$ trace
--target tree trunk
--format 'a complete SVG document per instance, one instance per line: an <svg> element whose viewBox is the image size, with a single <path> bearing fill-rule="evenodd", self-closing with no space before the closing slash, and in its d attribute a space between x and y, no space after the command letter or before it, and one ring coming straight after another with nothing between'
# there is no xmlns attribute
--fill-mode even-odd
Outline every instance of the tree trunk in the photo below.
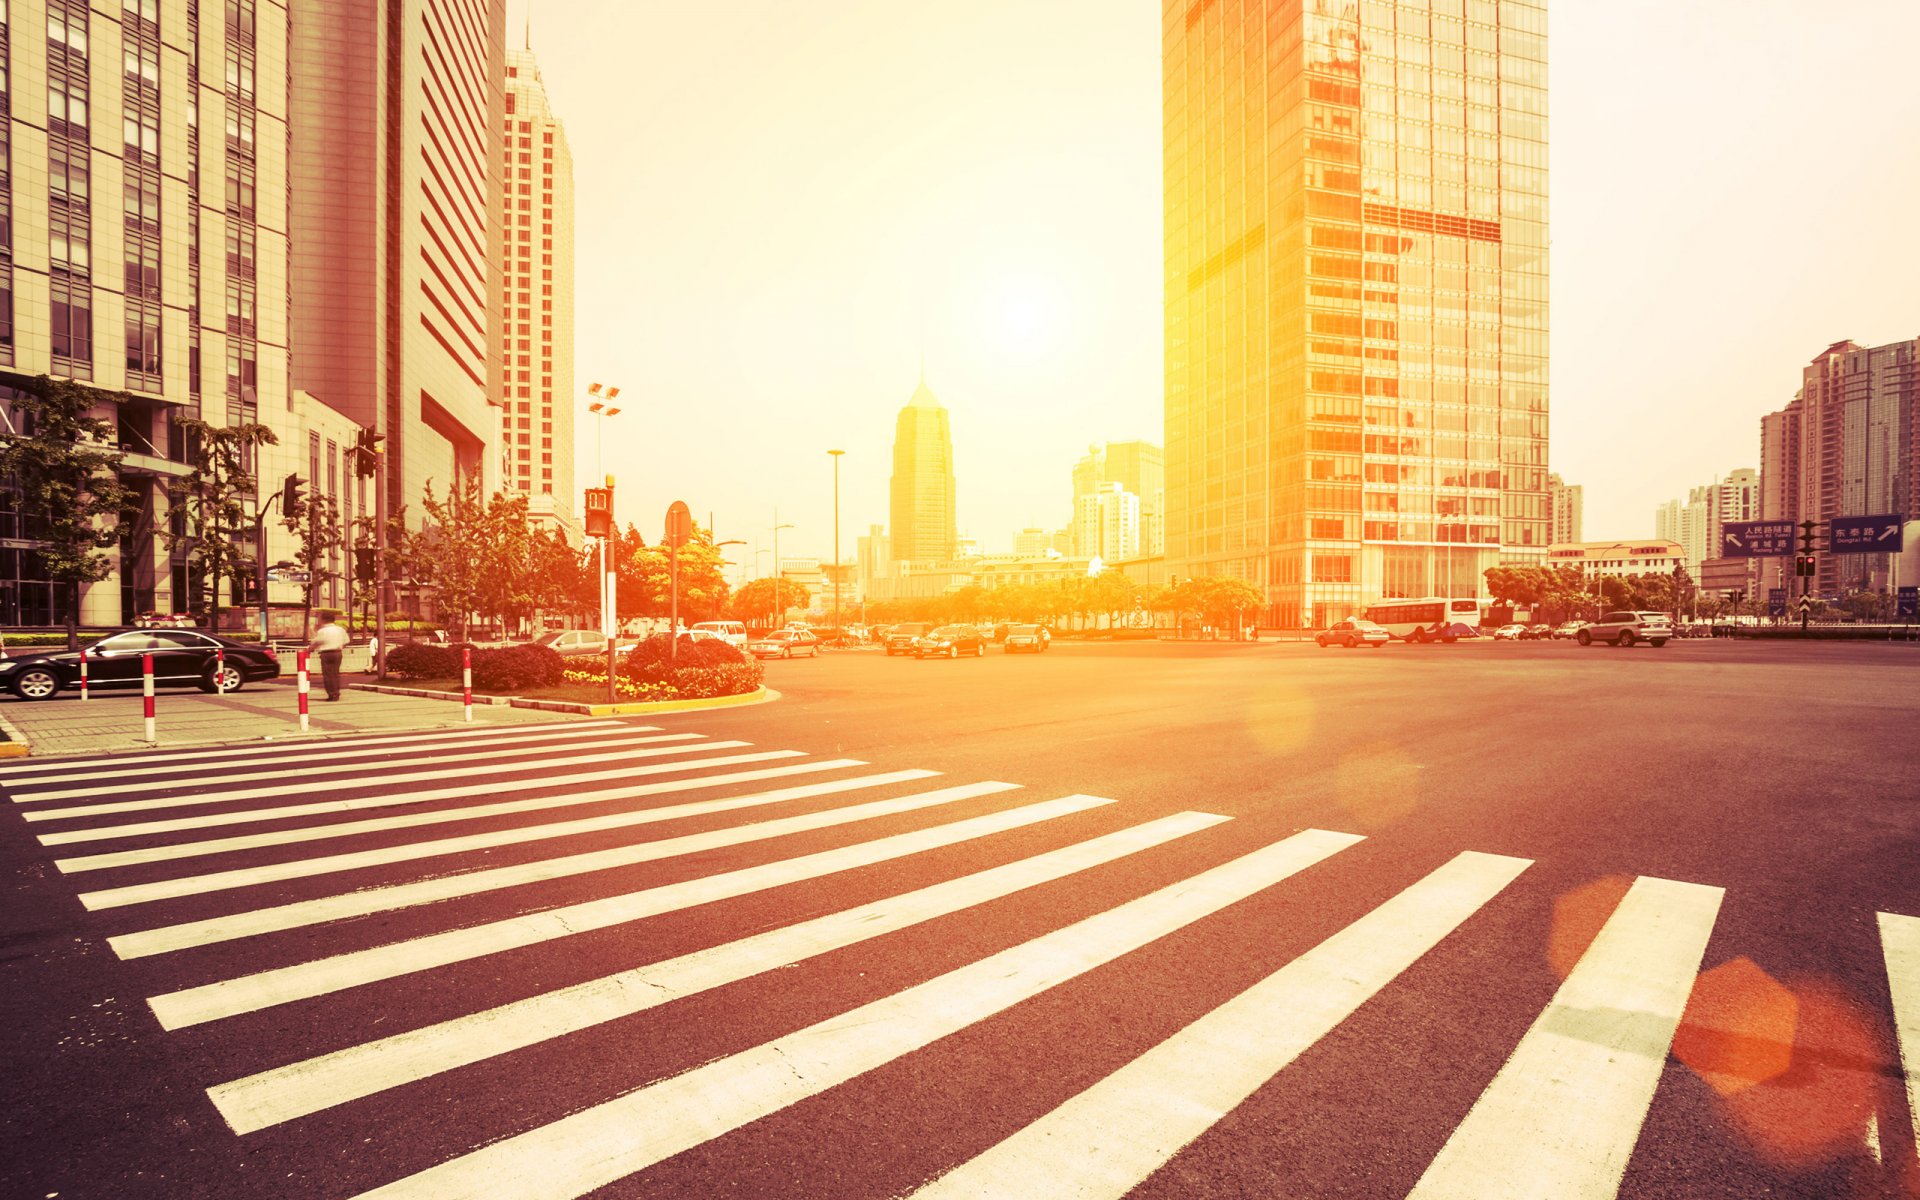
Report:
<svg viewBox="0 0 1920 1200"><path fill-rule="evenodd" d="M78 625L80 602L80 585L77 579L69 582L71 590L70 605L66 620L67 638L67 650L72 651L78 650Z"/></svg>

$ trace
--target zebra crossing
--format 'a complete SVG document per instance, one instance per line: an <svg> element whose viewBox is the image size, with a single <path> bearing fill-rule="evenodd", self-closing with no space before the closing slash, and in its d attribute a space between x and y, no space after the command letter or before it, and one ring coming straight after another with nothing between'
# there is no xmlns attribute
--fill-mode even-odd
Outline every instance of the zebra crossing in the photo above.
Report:
<svg viewBox="0 0 1920 1200"><path fill-rule="evenodd" d="M659 957L642 948L587 979L524 977L513 995L418 1019L403 1011L344 1044L323 1039L287 1060L196 1080L233 1138L248 1139L324 1114L378 1124L379 1105L491 1061L550 1071L571 1038L707 993L1011 902L1030 904L1128 869L1155 872L1150 889L773 1037L726 1045L716 1057L661 1078L637 1064L629 1088L518 1127L476 1128L466 1149L392 1179L368 1162L366 1197L584 1196L890 1065L1095 971L1126 970L1130 956L1294 880L1310 885L1367 839L1341 830L1301 829L1223 857L1216 840L1234 819L1199 808L1147 816L1116 796L1029 794L1016 782L972 781L612 719L518 729L464 730L0 766L0 788L98 936L117 958L166 983L143 998L164 1037L278 1011L325 1028L329 1008L372 987L428 989L460 965L562 952L573 940L740 898L794 896L871 869L906 871L942 850L963 849L985 865L802 919L719 935L691 950ZM1526 888L1531 860L1463 848L1348 923L986 1149L919 1181L912 1195L932 1197L1126 1196L1448 940L1473 937L1472 920ZM1643 876L1633 881L1408 1194L1420 1200L1618 1195L1725 898L1720 887ZM1910 1119L1920 1103L1920 915L1877 914ZM1169 878L1157 867L1173 849L1210 865ZM697 864L655 880L635 873L676 860Z"/></svg>

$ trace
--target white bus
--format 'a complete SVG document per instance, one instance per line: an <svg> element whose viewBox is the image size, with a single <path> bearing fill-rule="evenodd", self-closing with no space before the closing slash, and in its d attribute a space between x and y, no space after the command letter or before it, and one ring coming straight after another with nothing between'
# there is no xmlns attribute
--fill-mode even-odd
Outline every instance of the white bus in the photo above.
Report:
<svg viewBox="0 0 1920 1200"><path fill-rule="evenodd" d="M1448 631L1453 625L1462 624L1478 629L1481 603L1475 599L1455 599L1429 597L1382 599L1367 608L1365 618L1384 628L1395 638L1415 642L1441 641L1451 643L1457 639Z"/></svg>

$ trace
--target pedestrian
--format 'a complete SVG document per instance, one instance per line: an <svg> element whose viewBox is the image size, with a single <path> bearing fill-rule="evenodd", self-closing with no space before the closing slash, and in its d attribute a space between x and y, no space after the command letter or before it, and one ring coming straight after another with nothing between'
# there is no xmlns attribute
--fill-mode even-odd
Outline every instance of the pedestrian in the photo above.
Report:
<svg viewBox="0 0 1920 1200"><path fill-rule="evenodd" d="M348 641L348 633L338 622L339 614L336 610L326 609L320 612L322 623L315 633L307 648L309 652L317 652L321 662L324 688L328 702L340 700L341 684L341 667L344 649Z"/></svg>
<svg viewBox="0 0 1920 1200"><path fill-rule="evenodd" d="M368 658L365 673L371 675L377 674L379 658L379 637L370 635L368 646Z"/></svg>

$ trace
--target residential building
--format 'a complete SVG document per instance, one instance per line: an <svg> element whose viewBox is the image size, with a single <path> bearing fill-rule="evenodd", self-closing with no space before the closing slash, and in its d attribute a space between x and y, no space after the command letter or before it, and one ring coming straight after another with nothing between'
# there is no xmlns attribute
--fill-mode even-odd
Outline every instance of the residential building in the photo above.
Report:
<svg viewBox="0 0 1920 1200"><path fill-rule="evenodd" d="M1171 574L1220 573L1254 581L1268 597L1262 624L1322 626L1389 595L1483 596L1486 568L1545 561L1552 533L1547 480L1548 386L1546 7L1544 0L1375 0L1340 5L1163 0L1166 568Z"/></svg>
<svg viewBox="0 0 1920 1200"><path fill-rule="evenodd" d="M571 541L580 541L575 511L574 430L574 192L572 162L564 128L553 113L534 55L528 50L507 50L500 160L502 187L496 198L503 238L497 348L503 376L500 416L501 487L527 497L533 522L566 530ZM530 219L537 212L540 216L538 234Z"/></svg>
<svg viewBox="0 0 1920 1200"><path fill-rule="evenodd" d="M117 625L147 611L185 610L206 599L206 582L190 564L186 544L170 550L161 535L172 522L166 484L187 473L188 443L181 419L266 424L286 443L300 437L288 380L287 94L288 34L285 8L252 0L230 0L223 6L180 0L139 0L94 6L79 0L47 0L0 13L7 70L0 87L0 205L10 234L0 244L0 418L12 429L14 390L43 373L99 389L92 414L110 423L126 458L120 474L134 494L134 514L112 556L109 578L81 590L76 618L85 625ZM0 505L0 624L61 624L73 606L69 589L52 585L34 542L33 499ZM262 497L281 486L271 463L261 463Z"/></svg>
<svg viewBox="0 0 1920 1200"><path fill-rule="evenodd" d="M923 377L897 418L890 489L890 550L893 561L901 563L942 563L954 558L958 542L955 506L955 478L948 413L931 392Z"/></svg>
<svg viewBox="0 0 1920 1200"><path fill-rule="evenodd" d="M1548 473L1548 492L1552 543L1575 543L1583 540L1583 485L1566 485L1558 473Z"/></svg>
<svg viewBox="0 0 1920 1200"><path fill-rule="evenodd" d="M1028 527L1016 532L1013 543L1013 556L1019 560L1046 558L1053 547L1054 532L1036 527Z"/></svg>
<svg viewBox="0 0 1920 1200"><path fill-rule="evenodd" d="M1762 418L1760 517L1825 523L1842 516L1896 515L1910 519L1920 513L1920 342L1919 338L1867 349L1850 340L1832 343L1802 369L1801 387L1790 405ZM1810 585L1817 594L1837 595L1858 588L1890 587L1894 569L1890 554L1828 554L1824 533L1817 540L1817 573ZM1764 569L1764 587L1783 587L1793 582L1784 560L1769 560Z"/></svg>
<svg viewBox="0 0 1920 1200"><path fill-rule="evenodd" d="M1140 500L1141 553L1160 554L1164 535L1165 478L1162 448L1144 440L1090 445L1086 456L1077 462L1073 471L1073 496L1076 508L1081 497L1105 490L1108 484L1117 483ZM1074 554L1089 554L1095 552L1076 542L1072 548Z"/></svg>
<svg viewBox="0 0 1920 1200"><path fill-rule="evenodd" d="M500 486L502 369L502 296L534 323L559 314L554 280L505 291L500 196L504 153L504 0L289 0L291 51L284 77L291 87L289 228L293 384L363 426L376 426L386 437L388 508L424 522L420 498L430 482L441 495L457 481L474 477L489 492ZM562 221L544 197L515 212L514 231L545 241ZM550 391L561 382L549 372L515 361L513 383ZM539 157L529 134L518 150Z"/></svg>
<svg viewBox="0 0 1920 1200"><path fill-rule="evenodd" d="M1671 574L1676 565L1684 564L1684 549L1678 542L1666 539L1650 539L1637 542L1591 542L1553 545L1548 548L1545 564L1556 567L1578 567L1587 575L1606 575Z"/></svg>
<svg viewBox="0 0 1920 1200"><path fill-rule="evenodd" d="M875 524L869 526L867 534L859 536L856 540L856 553L858 585L862 595L870 595L876 581L892 574L889 539L884 526Z"/></svg>
<svg viewBox="0 0 1920 1200"><path fill-rule="evenodd" d="M1105 562L1118 562L1141 557L1141 499L1117 481L1077 497L1075 507L1074 541L1077 557L1098 558Z"/></svg>

